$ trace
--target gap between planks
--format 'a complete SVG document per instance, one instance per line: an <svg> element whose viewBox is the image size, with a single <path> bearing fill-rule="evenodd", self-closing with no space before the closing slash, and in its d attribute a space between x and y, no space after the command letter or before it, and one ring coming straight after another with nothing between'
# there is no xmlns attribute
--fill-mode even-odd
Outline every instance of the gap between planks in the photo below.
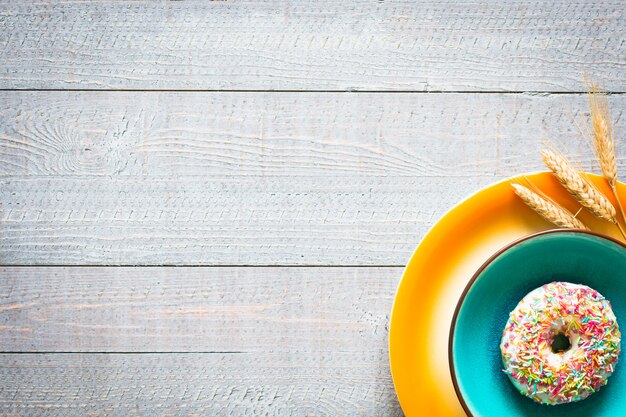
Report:
<svg viewBox="0 0 626 417"><path fill-rule="evenodd" d="M389 91L385 90L358 90L360 89L316 90L278 89L269 90L259 89L145 89L81 89L41 88L0 88L0 92L76 92L129 93L133 92L142 93L258 93L262 94L269 93L299 93L318 94L322 93L335 94L343 93L350 94L419 94L423 95L436 94L465 94L488 95L506 94L509 95L539 95L551 96L563 95L561 96L587 94L587 91L580 90L574 91L562 91L528 90L523 91L515 90L501 90L485 91L463 90L393 90ZM626 94L626 91L616 90L604 91L607 95L617 95Z"/></svg>
<svg viewBox="0 0 626 417"><path fill-rule="evenodd" d="M0 263L0 268L5 267L42 268L52 267L71 268L83 268L87 267L91 268L95 267L100 268L196 268L295 268L293 269L302 268L392 268L405 267L407 264L379 264L381 265L369 264L365 265L361 264L342 264L338 265L332 264L236 264L206 264L146 264L147 265L139 264L37 264L33 265L29 264L4 264Z"/></svg>
<svg viewBox="0 0 626 417"><path fill-rule="evenodd" d="M227 354L250 354L256 352L250 351L138 351L88 351L0 351L0 355L6 354L7 355L203 355L218 354L222 355Z"/></svg>

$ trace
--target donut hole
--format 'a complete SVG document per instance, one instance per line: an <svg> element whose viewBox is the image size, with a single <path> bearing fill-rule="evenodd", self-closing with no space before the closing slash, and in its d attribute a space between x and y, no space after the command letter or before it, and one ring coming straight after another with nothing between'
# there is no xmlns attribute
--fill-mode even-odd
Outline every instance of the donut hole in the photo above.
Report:
<svg viewBox="0 0 626 417"><path fill-rule="evenodd" d="M568 336L561 332L555 335L551 345L551 349L553 353L561 353L566 351L571 348L571 342Z"/></svg>

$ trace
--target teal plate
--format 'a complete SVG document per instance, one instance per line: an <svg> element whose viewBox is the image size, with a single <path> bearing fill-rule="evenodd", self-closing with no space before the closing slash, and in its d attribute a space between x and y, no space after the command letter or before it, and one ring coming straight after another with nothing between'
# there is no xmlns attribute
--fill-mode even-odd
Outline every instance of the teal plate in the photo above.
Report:
<svg viewBox="0 0 626 417"><path fill-rule="evenodd" d="M476 417L516 417L520 416L545 417L571 417L626 416L626 368L623 351L614 372L607 385L586 399L578 402L553 406L539 404L519 393L502 370L503 366L499 347L502 333L510 313L522 298L532 290L552 281L564 281L586 285L598 291L610 301L624 335L626 323L626 247L618 241L588 232L561 229L538 233L518 240L497 253L479 269L467 286L457 305L450 333L450 368L457 395L468 415Z"/></svg>

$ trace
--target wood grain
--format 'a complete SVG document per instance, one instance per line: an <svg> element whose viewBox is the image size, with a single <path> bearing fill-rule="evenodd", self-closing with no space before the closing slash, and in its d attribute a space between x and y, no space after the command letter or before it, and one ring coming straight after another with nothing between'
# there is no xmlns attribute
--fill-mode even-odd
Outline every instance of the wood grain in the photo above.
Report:
<svg viewBox="0 0 626 417"><path fill-rule="evenodd" d="M341 267L335 268L253 267L4 267L0 271L0 351L41 352L183 352L206 351L253 353L262 351L283 352L307 351L352 353L356 356L367 353L385 351L388 319L395 290L402 274L402 268L375 268Z"/></svg>
<svg viewBox="0 0 626 417"><path fill-rule="evenodd" d="M604 80L609 91L623 91L626 68L623 57L625 6L621 0L591 2L586 0L532 1L380 1L358 0L339 2L333 0L277 1L152 2L116 1L81 2L65 1L13 1L5 3L0 11L0 88L45 89L154 89L250 90L369 90L438 91L581 91L581 72L585 70Z"/></svg>
<svg viewBox="0 0 626 417"><path fill-rule="evenodd" d="M565 145L586 170L593 166L589 144L573 124L584 116L586 101L583 95L481 94L200 93L0 92L0 114L5 122L0 125L0 261L6 264L91 264L328 265L403 265L426 230L450 207L485 184L524 172L542 169L538 151L545 137ZM624 95L610 97L617 133L622 129ZM624 170L624 156L620 147L619 166Z"/></svg>
<svg viewBox="0 0 626 417"><path fill-rule="evenodd" d="M288 353L220 354L108 354L0 355L0 414L8 416L207 416L302 416L403 416L395 395L386 359L383 354L361 357L339 352L320 355L306 351Z"/></svg>
<svg viewBox="0 0 626 417"><path fill-rule="evenodd" d="M92 178L10 178L2 180L2 195L11 198L1 204L9 209L2 210L0 258L4 264L31 264L216 265L403 265L421 237L439 215L468 193L493 180L488 178L454 180L437 178L365 177L322 178L294 177L268 177L261 179L222 179L204 180L195 178L149 180L121 178L115 180Z"/></svg>
<svg viewBox="0 0 626 417"><path fill-rule="evenodd" d="M394 293L403 268L199 268L5 267L0 270L0 350L4 352L49 352L45 354L0 354L0 415L142 415L391 415L401 415L393 389L388 363L387 328Z"/></svg>
<svg viewBox="0 0 626 417"><path fill-rule="evenodd" d="M590 148L573 122L583 122L588 108L584 95L484 94L426 94L256 93L60 92L0 92L0 175L41 176L170 176L175 179L184 176L232 176L261 179L266 176L290 176L330 177L371 175L380 176L487 176L541 168L540 157L532 154L546 137L567 147L573 155L589 161ZM626 99L622 94L610 98L616 130L621 129Z"/></svg>

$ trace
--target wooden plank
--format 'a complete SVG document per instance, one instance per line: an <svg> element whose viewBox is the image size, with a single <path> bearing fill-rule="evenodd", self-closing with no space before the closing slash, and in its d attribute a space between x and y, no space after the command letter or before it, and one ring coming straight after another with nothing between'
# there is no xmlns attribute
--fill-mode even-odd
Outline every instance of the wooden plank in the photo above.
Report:
<svg viewBox="0 0 626 417"><path fill-rule="evenodd" d="M0 176L0 260L5 264L72 264L345 265L404 265L420 238L447 209L482 186L510 175L541 169L538 151L545 137L564 144L586 170L592 167L591 151L572 121L583 117L587 99L581 95L486 94L192 93L6 92L0 93ZM621 130L626 96L611 96L616 132ZM620 148L619 165L624 170L624 148Z"/></svg>
<svg viewBox="0 0 626 417"><path fill-rule="evenodd" d="M251 93L67 92L0 92L0 175L39 176L170 177L195 176L209 178L220 176L236 177L301 176L317 177L406 176L411 177L490 176L540 168L540 160L533 153L546 137L567 146L574 155L584 158L590 149L573 122L585 117L588 105L585 95L484 94L316 93ZM610 101L617 130L622 126L622 113L626 107L625 95L613 95Z"/></svg>
<svg viewBox="0 0 626 417"><path fill-rule="evenodd" d="M270 268L30 267L7 267L0 269L0 350L4 352L58 352L43 354L0 354L0 415L121 415L278 415L402 415L393 390L388 362L387 327L395 289L403 268Z"/></svg>
<svg viewBox="0 0 626 417"><path fill-rule="evenodd" d="M0 260L5 264L199 265L401 265L406 262L420 238L439 216L469 192L493 180L493 178L406 178L394 177L343 177L339 178L275 177L206 180L196 177L178 179L86 178L41 177L7 178L2 180L3 209L1 220Z"/></svg>
<svg viewBox="0 0 626 417"><path fill-rule="evenodd" d="M358 355L386 350L387 323L395 290L402 274L402 268L320 267L92 267L5 267L0 270L0 352L21 352L181 352L208 351L253 353L267 351L276 352L311 351L327 353L339 351Z"/></svg>
<svg viewBox="0 0 626 417"><path fill-rule="evenodd" d="M117 1L81 2L65 1L14 1L4 4L0 13L0 88L117 89L292 90L515 91L581 91L581 72L585 70L604 80L611 91L623 91L626 68L623 55L625 17L623 0L592 2L586 0L532 1L521 2L492 0L485 2L449 0L425 1L383 1L353 0L345 3L332 0L173 2Z"/></svg>
<svg viewBox="0 0 626 417"><path fill-rule="evenodd" d="M146 354L136 355L52 354L0 355L0 414L8 416L169 416L285 416L289 415L344 416L403 416L393 388L385 354L369 355L363 358L340 352L322 355L305 351L295 351L290 353L216 354ZM378 365L367 363L373 359Z"/></svg>

